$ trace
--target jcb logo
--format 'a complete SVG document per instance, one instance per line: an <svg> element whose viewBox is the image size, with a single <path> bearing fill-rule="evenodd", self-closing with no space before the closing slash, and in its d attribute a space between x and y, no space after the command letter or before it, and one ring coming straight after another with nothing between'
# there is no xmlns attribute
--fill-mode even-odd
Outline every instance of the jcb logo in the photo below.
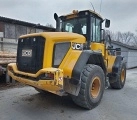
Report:
<svg viewBox="0 0 137 120"><path fill-rule="evenodd" d="M29 57L33 56L32 55L32 50L22 50L22 56Z"/></svg>
<svg viewBox="0 0 137 120"><path fill-rule="evenodd" d="M82 50L83 48L83 44L79 43L72 43L72 49L78 50Z"/></svg>

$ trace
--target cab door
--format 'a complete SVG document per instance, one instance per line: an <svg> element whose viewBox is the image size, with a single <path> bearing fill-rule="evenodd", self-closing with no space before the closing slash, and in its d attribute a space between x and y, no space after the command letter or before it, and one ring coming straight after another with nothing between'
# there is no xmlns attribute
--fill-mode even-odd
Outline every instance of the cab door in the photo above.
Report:
<svg viewBox="0 0 137 120"><path fill-rule="evenodd" d="M102 26L101 23L102 25L102 20L98 18L92 16L91 19L90 24L91 22L90 28L91 26L90 30L91 34L90 32L91 36L90 34L91 43L90 47L92 51L93 50L98 51L102 53L102 54L104 58L105 52L105 47L104 43L101 43L101 30Z"/></svg>

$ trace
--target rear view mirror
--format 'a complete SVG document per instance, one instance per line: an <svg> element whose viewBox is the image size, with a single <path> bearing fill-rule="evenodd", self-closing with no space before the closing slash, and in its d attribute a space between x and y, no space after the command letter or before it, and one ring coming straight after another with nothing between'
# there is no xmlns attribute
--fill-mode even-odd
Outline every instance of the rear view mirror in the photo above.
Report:
<svg viewBox="0 0 137 120"><path fill-rule="evenodd" d="M106 19L105 23L105 27L108 28L110 27L110 20Z"/></svg>

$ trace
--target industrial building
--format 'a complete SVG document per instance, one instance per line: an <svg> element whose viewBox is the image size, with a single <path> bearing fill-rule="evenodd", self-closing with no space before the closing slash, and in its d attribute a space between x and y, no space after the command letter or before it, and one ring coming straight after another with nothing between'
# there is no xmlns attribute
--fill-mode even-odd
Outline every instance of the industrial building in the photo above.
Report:
<svg viewBox="0 0 137 120"><path fill-rule="evenodd" d="M7 82L7 83L11 82L15 82L6 74L5 74L7 70L6 71L7 64L14 61L15 63L16 59L12 57L15 56L16 58L17 47L18 41L18 37L25 34L35 33L49 31L55 31L55 28L53 28L45 26L38 24L31 23L22 21L9 18L1 17L0 15L0 83L3 82Z"/></svg>
<svg viewBox="0 0 137 120"><path fill-rule="evenodd" d="M55 29L50 27L45 26L38 24L31 23L22 21L9 18L3 17L0 16L0 51L12 52L16 52L18 39L19 36L26 34L41 32L50 31L55 31Z"/></svg>
<svg viewBox="0 0 137 120"><path fill-rule="evenodd" d="M121 53L120 53L124 58L124 59L127 63L127 69L133 68L137 67L137 47L130 46L126 44L124 44L120 42L116 41L112 41L113 48L120 48L121 49Z"/></svg>

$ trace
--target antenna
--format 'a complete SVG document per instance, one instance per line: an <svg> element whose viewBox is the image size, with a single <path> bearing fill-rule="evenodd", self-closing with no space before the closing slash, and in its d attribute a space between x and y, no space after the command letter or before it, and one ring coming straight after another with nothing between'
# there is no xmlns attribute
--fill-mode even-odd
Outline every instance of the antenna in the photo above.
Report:
<svg viewBox="0 0 137 120"><path fill-rule="evenodd" d="M90 3L95 13L95 11L94 7L91 1Z"/></svg>
<svg viewBox="0 0 137 120"><path fill-rule="evenodd" d="M101 12L102 4L102 0L101 0L100 7L100 14Z"/></svg>

